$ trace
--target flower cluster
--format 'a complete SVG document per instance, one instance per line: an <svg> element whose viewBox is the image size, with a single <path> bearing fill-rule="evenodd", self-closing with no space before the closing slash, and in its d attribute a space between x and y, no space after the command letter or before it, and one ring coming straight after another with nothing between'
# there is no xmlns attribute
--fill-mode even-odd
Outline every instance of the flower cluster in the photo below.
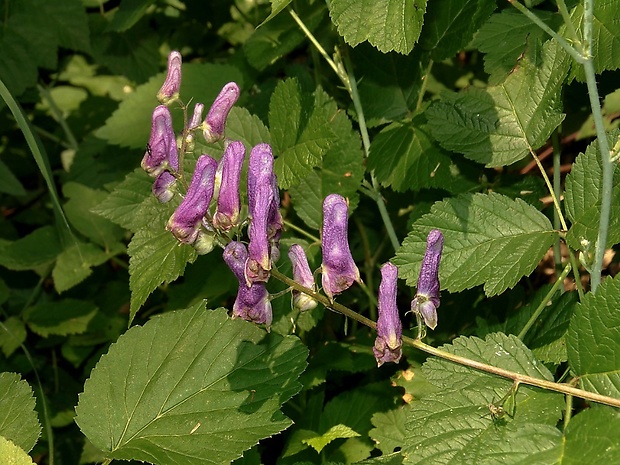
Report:
<svg viewBox="0 0 620 465"><path fill-rule="evenodd" d="M246 149L242 142L225 139L225 151L219 162L204 153L198 158L191 182L180 204L165 226L180 243L192 245L200 254L212 251L216 239L225 246L223 259L238 280L239 288L233 307L232 316L265 325L268 331L272 321L271 297L266 287L273 265L279 259L279 243L283 228L277 179L274 173L274 156L270 144L263 143L255 145L249 153L247 184L248 219L242 218L240 184ZM206 119L202 121L204 104L195 103L193 114L183 131L182 137L176 138L168 105L179 100L182 58L177 51L169 55L167 77L157 96L161 104L153 111L151 135L142 163L144 170L155 179L152 192L163 203L170 201L176 193L177 179L181 177L179 156L195 149L195 132L201 132L207 144L224 139L226 122L229 113L239 96L239 87L233 82L226 84L208 111ZM363 284L348 244L348 200L337 194L330 194L323 201L323 222L321 230L322 261L321 265L322 289L330 301L357 282ZM386 362L398 362L402 355L402 326L397 307L397 267L387 262L381 269L381 283L379 287L377 333L373 351L379 366ZM410 307L432 330L437 326L436 310L440 303L438 270L443 244L443 234L438 230L432 230L428 235L426 251L421 268L416 295ZM294 243L289 249L288 256L292 264L293 280L312 293L318 292L303 246ZM301 312L316 308L317 302L313 297L298 290L292 290L292 305ZM247 223L248 244L231 239L230 234L241 235L240 226ZM212 202L216 205L212 215L210 211Z"/></svg>

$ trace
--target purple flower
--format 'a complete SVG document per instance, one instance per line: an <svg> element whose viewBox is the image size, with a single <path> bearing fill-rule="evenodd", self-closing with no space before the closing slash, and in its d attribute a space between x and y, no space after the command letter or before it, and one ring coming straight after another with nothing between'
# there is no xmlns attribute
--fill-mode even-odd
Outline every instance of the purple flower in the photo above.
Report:
<svg viewBox="0 0 620 465"><path fill-rule="evenodd" d="M181 54L177 51L173 51L169 54L168 61L168 68L166 80L160 89L157 95L157 99L163 104L168 104L175 100L179 97L179 93L181 82L181 71L182 59Z"/></svg>
<svg viewBox="0 0 620 465"><path fill-rule="evenodd" d="M267 236L270 243L271 255L272 262L277 262L280 256L279 249L279 243L283 227L283 220L280 211L280 196L276 175L272 173L271 180L273 195L273 201L270 207L267 225Z"/></svg>
<svg viewBox="0 0 620 465"><path fill-rule="evenodd" d="M246 280L249 286L254 282L268 280L271 267L270 245L268 233L269 215L272 210L272 205L275 201L273 186L273 158L271 147L267 144L258 144L252 150L250 154L248 174L248 207L251 220L248 230L248 234L250 238L249 249L249 255L245 270Z"/></svg>
<svg viewBox="0 0 620 465"><path fill-rule="evenodd" d="M206 155L203 155L198 159L191 183L184 199L168 221L166 228L182 243L193 244L199 239L200 226L203 218L208 211L213 194L215 179L215 173L217 169L217 162L212 158Z"/></svg>
<svg viewBox="0 0 620 465"><path fill-rule="evenodd" d="M346 200L338 194L331 194L324 199L323 207L322 246L323 262L321 266L323 290L332 302L334 296L349 288L354 281L361 282L359 271L353 260L348 243L348 205Z"/></svg>
<svg viewBox="0 0 620 465"><path fill-rule="evenodd" d="M427 244L425 253L421 267L417 287L417 293L411 304L411 310L415 313L420 314L429 328L434 329L437 324L437 315L436 310L440 304L440 286L438 272L443 246L444 239L441 231L435 229L430 231L427 237Z"/></svg>
<svg viewBox="0 0 620 465"><path fill-rule="evenodd" d="M235 82L230 82L224 86L211 107L204 123L203 132L207 143L211 143L221 139L224 135L226 120L229 112L238 99L240 92L239 88Z"/></svg>
<svg viewBox="0 0 620 465"><path fill-rule="evenodd" d="M233 308L232 318L240 318L260 324L265 324L268 331L272 321L272 309L267 290L264 283L254 283L250 288L245 281L245 266L248 256L248 252L244 244L233 241L226 246L223 253L223 258L225 262L233 272L239 281L239 290Z"/></svg>
<svg viewBox="0 0 620 465"><path fill-rule="evenodd" d="M297 244L293 244L289 249L288 256L291 261L293 270L293 280L316 293L316 286L313 274L310 269L306 255L303 248ZM317 306L317 302L311 297L297 290L292 290L293 306L301 311L311 310Z"/></svg>
<svg viewBox="0 0 620 465"><path fill-rule="evenodd" d="M194 111L191 119L186 127L184 132L185 136L185 149L187 152L191 152L194 150L195 144L194 145L195 140L194 131L201 125L202 115L204 109L204 105L200 103L196 103L194 107Z"/></svg>
<svg viewBox="0 0 620 465"><path fill-rule="evenodd" d="M245 148L242 142L232 141L226 148L224 155L220 161L221 177L221 182L216 211L213 218L213 224L215 228L225 231L229 230L239 222L241 204L240 199L239 188L241 172L245 155Z"/></svg>
<svg viewBox="0 0 620 465"><path fill-rule="evenodd" d="M380 284L378 297L379 303L378 308L379 314L377 324L377 337L374 344L373 351L379 367L386 362L393 362L398 363L402 355L402 325L399 315L396 301L397 287L397 267L389 262L381 268L382 279Z"/></svg>
<svg viewBox="0 0 620 465"><path fill-rule="evenodd" d="M154 196L158 199L160 203L166 203L170 201L173 197L176 190L176 177L168 171L164 171L158 175L153 184L152 189Z"/></svg>
<svg viewBox="0 0 620 465"><path fill-rule="evenodd" d="M161 105L155 108L152 115L152 126L149 141L146 152L141 163L142 168L152 177L156 177L165 170L178 170L178 152L176 143L176 139L172 125L172 118L167 106Z"/></svg>

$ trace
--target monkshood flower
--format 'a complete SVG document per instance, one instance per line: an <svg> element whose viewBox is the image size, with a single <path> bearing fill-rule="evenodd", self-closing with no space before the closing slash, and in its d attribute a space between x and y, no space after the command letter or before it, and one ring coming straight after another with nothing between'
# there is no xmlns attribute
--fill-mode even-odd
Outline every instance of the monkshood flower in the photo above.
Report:
<svg viewBox="0 0 620 465"><path fill-rule="evenodd" d="M218 171L221 171L221 180L216 210L213 219L213 224L215 228L226 232L239 223L241 204L239 190L241 172L245 155L245 148L242 142L234 141L227 146L219 165Z"/></svg>
<svg viewBox="0 0 620 465"><path fill-rule="evenodd" d="M289 249L288 256L291 261L294 281L316 292L316 286L313 274L312 275L304 249L299 244L293 244ZM293 306L301 311L311 310L317 306L317 302L311 297L297 290L292 290Z"/></svg>
<svg viewBox="0 0 620 465"><path fill-rule="evenodd" d="M268 331L272 321L272 308L266 288L264 283L254 283L250 288L245 281L245 265L248 256L248 252L244 244L233 241L228 244L224 250L223 254L223 258L225 262L233 272L239 281L239 288L237 296L233 306L232 318L237 317L260 324L265 324Z"/></svg>
<svg viewBox="0 0 620 465"><path fill-rule="evenodd" d="M397 291L397 267L389 262L381 268L382 281L379 288L378 301L377 337L374 344L373 351L379 367L386 362L393 362L398 363L402 355L402 324L399 315L396 301Z"/></svg>
<svg viewBox="0 0 620 465"><path fill-rule="evenodd" d="M324 199L323 206L322 247L322 262L321 269L323 290L332 302L335 294L339 294L350 287L354 281L361 282L359 271L352 257L348 242L348 205L346 200L338 194L330 194Z"/></svg>
<svg viewBox="0 0 620 465"><path fill-rule="evenodd" d="M194 135L193 131L201 125L202 116L204 108L204 105L200 103L196 103L194 107L194 111L192 117L189 122L186 128L186 144L188 153L194 151Z"/></svg>
<svg viewBox="0 0 620 465"><path fill-rule="evenodd" d="M181 82L181 71L182 59L181 54L177 51L173 51L169 54L168 61L168 67L166 80L160 89L157 95L157 100L163 104L168 105L179 97L179 93Z"/></svg>
<svg viewBox="0 0 620 465"><path fill-rule="evenodd" d="M166 203L170 201L173 197L176 190L176 177L168 171L164 171L158 175L153 184L152 189L154 196L158 199L160 203Z"/></svg>
<svg viewBox="0 0 620 465"><path fill-rule="evenodd" d="M435 229L430 231L427 237L427 242L425 254L423 260L417 285L417 293L411 304L411 310L423 317L425 323L429 328L434 329L437 324L437 315L436 310L440 304L440 286L438 272L443 246L444 239L441 231Z"/></svg>
<svg viewBox="0 0 620 465"><path fill-rule="evenodd" d="M157 177L161 172L171 169L178 170L178 152L175 135L172 125L172 119L169 109L164 105L160 105L155 108L152 115L152 123L151 132L146 151L141 163L142 168L152 177Z"/></svg>
<svg viewBox="0 0 620 465"><path fill-rule="evenodd" d="M274 202L273 177L273 157L271 147L267 144L258 144L252 150L250 154L248 173L248 207L251 220L248 230L250 240L249 247L249 255L245 270L246 280L249 286L254 282L260 281L267 282L271 268L270 243L268 233L269 216Z"/></svg>
<svg viewBox="0 0 620 465"><path fill-rule="evenodd" d="M198 159L191 183L186 194L185 198L170 218L166 227L181 243L194 244L199 238L200 228L203 218L208 211L213 194L215 179L215 173L217 169L217 161L207 155L202 155Z"/></svg>
<svg viewBox="0 0 620 465"><path fill-rule="evenodd" d="M203 126L203 133L207 143L211 143L221 139L224 135L226 120L229 112L238 99L240 92L239 88L235 82L230 82L224 86L212 105L209 111Z"/></svg>

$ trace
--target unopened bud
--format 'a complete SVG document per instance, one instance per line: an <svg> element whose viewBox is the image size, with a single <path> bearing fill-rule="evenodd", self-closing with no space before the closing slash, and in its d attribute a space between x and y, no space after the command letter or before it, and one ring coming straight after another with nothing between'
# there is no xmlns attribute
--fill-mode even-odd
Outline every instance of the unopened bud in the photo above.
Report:
<svg viewBox="0 0 620 465"><path fill-rule="evenodd" d="M214 227L223 231L227 231L239 223L241 206L239 188L241 172L245 155L245 148L242 142L234 141L227 146L219 165L218 171L221 170L221 180L216 210L213 219L213 223Z"/></svg>
<svg viewBox="0 0 620 465"><path fill-rule="evenodd" d="M440 304L440 284L438 274L443 247L444 238L440 230L435 229L430 231L427 237L427 244L425 253L421 267L417 287L416 295L411 304L411 310L415 313L420 314L429 328L434 329L437 324L437 314L436 310Z"/></svg>
<svg viewBox="0 0 620 465"><path fill-rule="evenodd" d="M207 143L212 143L224 137L226 120L231 109L238 99L240 92L239 88L235 82L230 82L224 86L212 105L204 122L203 131Z"/></svg>
<svg viewBox="0 0 620 465"><path fill-rule="evenodd" d="M160 105L153 110L151 132L145 155L141 163L142 168L152 177L156 177L164 171L169 170L178 170L178 153L175 134L172 125L172 119L169 109L164 105Z"/></svg>
<svg viewBox="0 0 620 465"><path fill-rule="evenodd" d="M168 67L166 80L159 91L157 95L158 100L163 104L167 105L179 98L179 92L181 84L181 73L182 59L181 54L177 51L173 51L169 54L168 61Z"/></svg>

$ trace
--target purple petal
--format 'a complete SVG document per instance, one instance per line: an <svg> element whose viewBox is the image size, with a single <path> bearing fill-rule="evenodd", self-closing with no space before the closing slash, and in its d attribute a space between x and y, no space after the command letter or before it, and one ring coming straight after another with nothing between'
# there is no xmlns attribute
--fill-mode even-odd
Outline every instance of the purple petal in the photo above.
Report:
<svg viewBox="0 0 620 465"><path fill-rule="evenodd" d="M152 187L152 191L154 195L159 201L161 203L166 203L170 201L173 197L176 190L176 177L166 170L158 175Z"/></svg>
<svg viewBox="0 0 620 465"><path fill-rule="evenodd" d="M373 350L376 359L379 367L386 362L394 362L398 363L402 355L402 324L399 316L396 299L397 295L397 267L388 262L381 269L382 280L379 288L378 305L379 316L377 322L377 336Z"/></svg>
<svg viewBox="0 0 620 465"><path fill-rule="evenodd" d="M234 141L227 146L224 155L220 161L221 173L221 182L216 211L213 218L213 226L223 231L227 231L239 223L241 204L240 199L239 188L241 172L245 155L245 148L242 142Z"/></svg>
<svg viewBox="0 0 620 465"><path fill-rule="evenodd" d="M170 112L166 106L160 105L153 110L151 132L147 149L141 164L142 168L152 177L156 177L165 170L178 170L178 152L176 142L176 137L172 125L172 118Z"/></svg>
<svg viewBox="0 0 620 465"><path fill-rule="evenodd" d="M182 55L177 51L173 51L169 54L168 61L168 68L166 80L159 91L157 95L158 100L163 104L168 104L178 98L181 82L181 77Z"/></svg>
<svg viewBox="0 0 620 465"><path fill-rule="evenodd" d="M293 244L289 249L288 256L291 261L293 270L293 279L299 284L316 292L316 286L314 277L308 263L307 257L303 248L297 244ZM313 309L317 306L317 302L309 296L299 291L293 290L292 293L294 306L301 311Z"/></svg>
<svg viewBox="0 0 620 465"><path fill-rule="evenodd" d="M224 86L211 107L205 121L204 134L207 143L215 142L224 136L225 126L227 117L231 109L238 99L240 93L240 89L235 82L230 82Z"/></svg>

